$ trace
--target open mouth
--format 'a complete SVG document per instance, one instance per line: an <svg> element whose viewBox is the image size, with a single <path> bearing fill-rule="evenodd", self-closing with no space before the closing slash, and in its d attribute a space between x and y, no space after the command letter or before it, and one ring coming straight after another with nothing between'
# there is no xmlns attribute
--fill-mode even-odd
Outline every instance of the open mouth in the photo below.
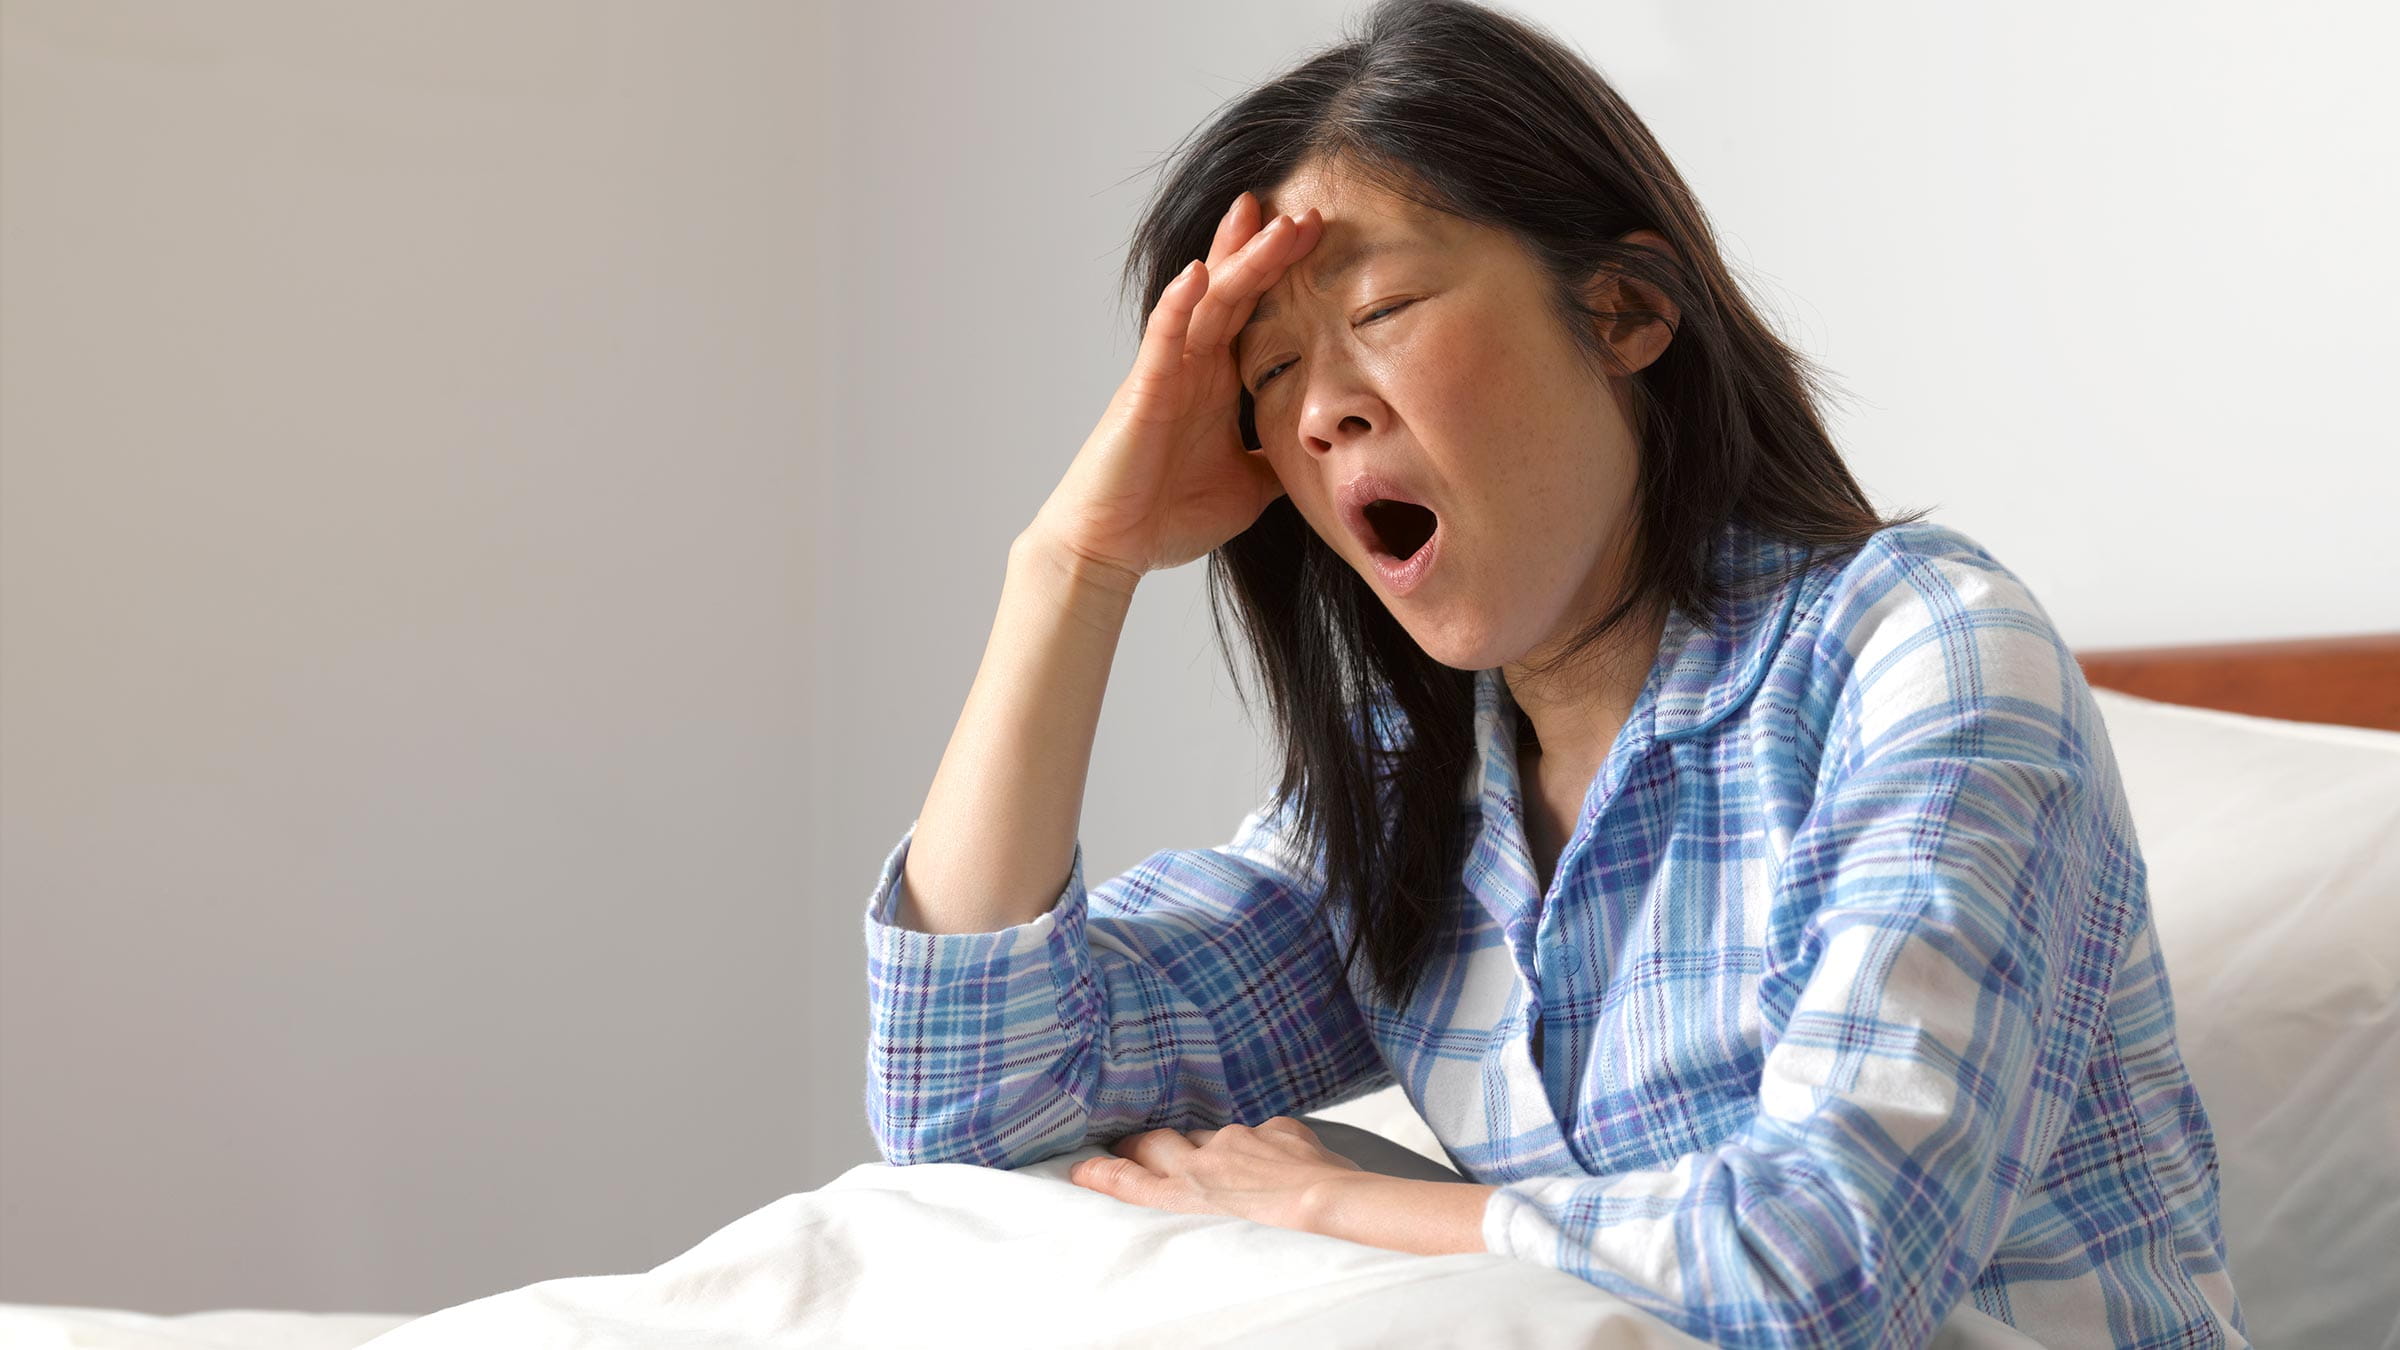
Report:
<svg viewBox="0 0 2400 1350"><path fill-rule="evenodd" d="M1368 564L1387 597L1397 599L1415 592L1438 565L1451 531L1445 527L1437 511L1420 500L1431 493L1398 476L1369 471L1357 474L1337 489L1335 506L1352 537L1369 555Z"/></svg>
<svg viewBox="0 0 2400 1350"><path fill-rule="evenodd" d="M1409 559L1432 537L1438 524L1437 516L1430 509L1414 503L1389 499L1378 499L1365 504L1363 511L1377 550L1402 561Z"/></svg>

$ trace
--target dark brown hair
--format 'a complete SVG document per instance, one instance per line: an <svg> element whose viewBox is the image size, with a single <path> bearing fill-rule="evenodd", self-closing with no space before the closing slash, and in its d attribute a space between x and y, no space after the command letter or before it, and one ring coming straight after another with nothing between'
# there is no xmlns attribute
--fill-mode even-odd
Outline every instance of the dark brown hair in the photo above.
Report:
<svg viewBox="0 0 2400 1350"><path fill-rule="evenodd" d="M1712 562L1716 540L1731 520L1810 548L1815 557L1843 554L1898 519L1881 519L1835 449L1817 410L1826 377L1764 323L1727 268L1703 211L1643 123L1590 63L1531 23L1463 0L1385 0L1357 16L1351 34L1242 94L1174 148L1130 241L1123 282L1145 316L1188 259L1206 256L1221 212L1244 189L1264 195L1304 160L1319 159L1401 198L1515 235L1555 280L1555 311L1599 370L1623 371L1600 325L1659 312L1593 308L1586 289L1604 271L1658 288L1678 310L1669 346L1631 380L1640 448L1627 582L1616 604L1577 633L1552 666L1593 651L1610 632L1666 603L1709 622L1727 594ZM1474 762L1474 675L1431 659L1336 551L1319 538L1286 496L1210 556L1211 615L1238 690L1224 610L1229 605L1262 678L1284 759L1276 798L1298 825L1303 859L1321 857L1326 903L1342 896L1353 920L1347 971L1364 943L1378 993L1404 1003L1455 920L1468 836L1461 800ZM1676 257L1622 241L1645 228L1665 236ZM1240 401L1244 439L1257 446L1248 393Z"/></svg>

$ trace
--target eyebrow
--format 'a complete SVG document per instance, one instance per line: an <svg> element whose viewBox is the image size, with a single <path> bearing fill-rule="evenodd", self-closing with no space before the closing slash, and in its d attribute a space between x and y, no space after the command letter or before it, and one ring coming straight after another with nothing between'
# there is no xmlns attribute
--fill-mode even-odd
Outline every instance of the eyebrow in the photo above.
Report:
<svg viewBox="0 0 2400 1350"><path fill-rule="evenodd" d="M1385 254L1411 251L1421 247L1415 241L1370 238L1356 240L1341 247L1319 261L1310 269L1318 287L1327 286L1372 258ZM1252 313L1235 337L1236 342L1254 326L1274 317L1276 312L1275 297L1270 294L1262 295Z"/></svg>

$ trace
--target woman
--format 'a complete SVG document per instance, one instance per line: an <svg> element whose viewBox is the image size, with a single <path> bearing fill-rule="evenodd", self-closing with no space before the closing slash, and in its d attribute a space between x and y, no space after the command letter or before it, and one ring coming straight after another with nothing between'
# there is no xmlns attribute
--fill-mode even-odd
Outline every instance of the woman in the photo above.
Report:
<svg viewBox="0 0 2400 1350"><path fill-rule="evenodd" d="M1808 366L1757 317L1722 264L1702 213L1641 123L1590 65L1525 23L1463 3L1385 3L1357 35L1239 98L1177 152L1128 259L1149 314L1133 369L1052 495L1014 543L990 646L920 815L888 857L866 916L872 1009L868 1114L887 1159L1016 1165L1105 1141L1073 1180L1138 1205L1245 1217L1418 1253L1492 1251L1562 1268L1714 1343L1918 1346L1965 1300L2051 1346L2246 1345L2218 1223L2213 1138L2180 1056L2138 848L2095 704L2044 611L2009 570L1952 529L1876 515L1820 424ZM1225 847L1163 852L1087 891L1076 825L1105 678L1138 578L1206 555L1257 662L1286 760L1280 788ZM1465 1178L1416 1180L1363 1169L1293 1117L1398 1081Z"/></svg>

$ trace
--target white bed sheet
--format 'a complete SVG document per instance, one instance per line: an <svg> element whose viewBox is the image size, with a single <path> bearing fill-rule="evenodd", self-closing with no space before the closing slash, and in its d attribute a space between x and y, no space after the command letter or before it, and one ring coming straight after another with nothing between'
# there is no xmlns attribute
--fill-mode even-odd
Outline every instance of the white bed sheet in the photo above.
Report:
<svg viewBox="0 0 2400 1350"><path fill-rule="evenodd" d="M116 1309L61 1305L0 1304L0 1350L351 1350L374 1337L416 1319L406 1315L370 1314L323 1314L270 1310L222 1310L170 1316Z"/></svg>

